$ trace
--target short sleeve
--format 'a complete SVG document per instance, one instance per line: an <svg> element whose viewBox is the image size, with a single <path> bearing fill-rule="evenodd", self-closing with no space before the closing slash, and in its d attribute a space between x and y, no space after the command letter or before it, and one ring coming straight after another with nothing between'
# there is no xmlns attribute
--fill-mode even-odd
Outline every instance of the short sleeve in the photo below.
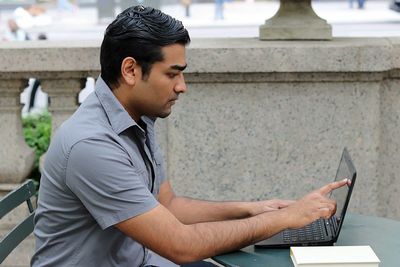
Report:
<svg viewBox="0 0 400 267"><path fill-rule="evenodd" d="M135 167L127 153L119 144L110 140L94 140L90 139L81 141L74 145L69 153L68 162L66 170L66 183L69 188L80 200L89 212L103 229L120 222L144 213L154 208L159 204L147 187L144 181L144 171L137 167Z"/></svg>

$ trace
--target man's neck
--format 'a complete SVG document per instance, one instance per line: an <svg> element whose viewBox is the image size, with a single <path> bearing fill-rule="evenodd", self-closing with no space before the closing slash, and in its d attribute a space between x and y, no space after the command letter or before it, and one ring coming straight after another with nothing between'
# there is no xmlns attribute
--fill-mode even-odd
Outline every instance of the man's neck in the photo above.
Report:
<svg viewBox="0 0 400 267"><path fill-rule="evenodd" d="M127 94L128 90L125 89L127 88L122 88L122 86L121 86L113 89L113 93L117 99L128 113L135 122L139 124L139 123L141 120L141 115L136 112L130 108L130 107L128 104L129 95Z"/></svg>

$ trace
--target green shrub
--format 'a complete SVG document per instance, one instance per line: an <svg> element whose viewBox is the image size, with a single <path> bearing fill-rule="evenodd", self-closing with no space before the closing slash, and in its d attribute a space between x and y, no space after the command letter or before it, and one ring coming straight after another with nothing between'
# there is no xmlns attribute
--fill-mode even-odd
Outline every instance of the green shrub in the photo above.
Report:
<svg viewBox="0 0 400 267"><path fill-rule="evenodd" d="M47 151L50 141L51 133L51 117L50 113L46 112L38 115L28 115L22 119L23 131L26 143L35 150L36 155L34 169L28 178L32 178L39 181L40 177L39 166L39 160L41 156Z"/></svg>

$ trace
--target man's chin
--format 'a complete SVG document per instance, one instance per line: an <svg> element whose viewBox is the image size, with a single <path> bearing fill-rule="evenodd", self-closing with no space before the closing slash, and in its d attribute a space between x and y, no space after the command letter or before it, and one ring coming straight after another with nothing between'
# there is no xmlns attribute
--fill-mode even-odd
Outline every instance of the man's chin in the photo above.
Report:
<svg viewBox="0 0 400 267"><path fill-rule="evenodd" d="M158 117L161 118L165 118L169 116L171 114L171 110L167 111L166 111L162 113L158 114L157 118Z"/></svg>

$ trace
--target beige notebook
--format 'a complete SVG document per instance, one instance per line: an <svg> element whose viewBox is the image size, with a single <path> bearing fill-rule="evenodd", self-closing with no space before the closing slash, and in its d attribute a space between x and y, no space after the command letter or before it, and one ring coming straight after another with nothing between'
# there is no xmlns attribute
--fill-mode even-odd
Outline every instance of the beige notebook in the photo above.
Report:
<svg viewBox="0 0 400 267"><path fill-rule="evenodd" d="M370 246L322 246L318 247L290 247L290 255L295 267L370 267L378 267L380 261Z"/></svg>

